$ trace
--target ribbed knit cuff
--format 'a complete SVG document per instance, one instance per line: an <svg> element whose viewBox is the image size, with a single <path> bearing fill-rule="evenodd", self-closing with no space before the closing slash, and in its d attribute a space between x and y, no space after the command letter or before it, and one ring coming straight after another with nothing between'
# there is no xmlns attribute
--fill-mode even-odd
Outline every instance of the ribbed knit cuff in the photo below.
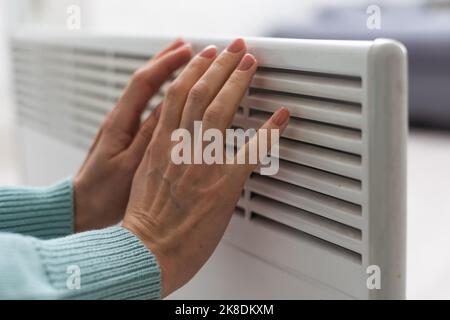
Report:
<svg viewBox="0 0 450 320"><path fill-rule="evenodd" d="M67 179L50 187L37 188L37 187L22 188L14 187L0 187L0 231L5 232L10 232L42 238L54 238L68 235L73 233L73 195L72 178Z"/></svg>
<svg viewBox="0 0 450 320"><path fill-rule="evenodd" d="M50 240L36 240L35 245L38 253L42 260L44 269L52 285L61 297L68 299L160 299L160 269L155 257L136 236L126 229L121 227L111 227L105 229L86 232L77 234L63 238Z"/></svg>

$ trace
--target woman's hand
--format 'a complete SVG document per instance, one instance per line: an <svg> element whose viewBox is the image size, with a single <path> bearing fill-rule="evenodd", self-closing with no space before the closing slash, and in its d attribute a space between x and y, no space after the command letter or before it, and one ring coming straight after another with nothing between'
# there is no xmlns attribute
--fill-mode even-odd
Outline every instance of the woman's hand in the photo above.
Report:
<svg viewBox="0 0 450 320"><path fill-rule="evenodd" d="M178 128L185 128L192 133L194 121L202 120L204 132L210 128L217 128L223 133L228 128L257 68L255 58L246 52L244 40L238 39L216 58L216 48L206 47L203 52L193 58L188 65L168 89L163 104L160 119L143 159L134 177L129 202L122 225L138 236L154 254L159 262L162 274L162 297L166 296L189 281L208 259L218 244L229 222L246 180L258 164L186 164L176 165L171 160L171 152L174 144L171 140L171 133ZM285 109L280 109L264 124L262 128L284 130L289 120L289 112ZM259 133L238 152L248 153L252 145L257 144L259 139L266 139L269 147L271 146L270 135L265 137Z"/></svg>
<svg viewBox="0 0 450 320"><path fill-rule="evenodd" d="M128 202L132 179L138 166L142 159L148 144L158 121L160 108L156 109L141 125L140 117L149 100L174 71L189 61L191 54L191 47L178 39L135 73L114 109L108 115L102 125L83 165L74 179L75 207L75 231L78 232L105 227L119 222L123 217Z"/></svg>

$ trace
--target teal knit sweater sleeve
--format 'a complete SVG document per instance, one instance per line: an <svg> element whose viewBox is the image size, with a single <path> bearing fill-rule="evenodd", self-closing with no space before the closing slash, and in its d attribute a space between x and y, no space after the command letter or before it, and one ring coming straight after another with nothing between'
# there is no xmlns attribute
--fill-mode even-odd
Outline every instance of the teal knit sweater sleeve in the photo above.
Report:
<svg viewBox="0 0 450 320"><path fill-rule="evenodd" d="M72 179L69 178L50 187L30 187L26 188L14 187L0 187L0 232L10 232L42 238L54 238L68 235L73 233L73 198Z"/></svg>
<svg viewBox="0 0 450 320"><path fill-rule="evenodd" d="M0 188L0 299L160 299L160 272L158 264L154 256L137 237L126 229L121 227L113 227L70 235L73 229L72 180L66 180L52 187L38 189Z"/></svg>

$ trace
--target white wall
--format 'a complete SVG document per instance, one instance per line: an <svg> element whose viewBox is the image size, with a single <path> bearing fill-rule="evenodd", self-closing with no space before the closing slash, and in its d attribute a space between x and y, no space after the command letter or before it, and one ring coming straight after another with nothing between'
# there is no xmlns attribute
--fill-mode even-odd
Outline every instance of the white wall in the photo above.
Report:
<svg viewBox="0 0 450 320"><path fill-rule="evenodd" d="M11 0L25 3L27 7L25 15L25 21L34 25L65 29L66 9L71 4L79 5L82 10L82 28L100 31L118 33L127 33L153 35L213 36L257 36L264 35L279 23L300 22L307 23L323 5L331 5L342 7L349 5L359 5L363 11L368 4L404 4L411 5L425 0L343 0L339 1L319 0L245 0L241 1L229 0L136 0Z"/></svg>
<svg viewBox="0 0 450 320"><path fill-rule="evenodd" d="M196 36L235 36L240 35L251 36L262 35L275 24L281 21L307 19L312 7L317 7L317 1L281 0L277 1L269 0L224 1L196 0L191 1L179 0L159 1L156 6L154 2L142 0L131 1L129 6L123 6L120 0L98 0L90 2L93 16L92 25L95 29L109 31L126 32L131 31L139 33L164 35L184 34Z"/></svg>
<svg viewBox="0 0 450 320"><path fill-rule="evenodd" d="M92 27L102 30L118 32L129 31L148 34L154 34L208 36L258 36L267 35L273 28L281 23L286 24L292 22L296 24L309 22L323 5L342 7L349 5L361 5L362 10L366 9L367 3L393 3L397 4L406 3L411 5L418 0L342 0L338 1L320 0L245 0L241 1L231 0L174 0L156 1L137 0L127 1L131 5L125 6L121 0L92 0L85 3L90 5L92 16Z"/></svg>
<svg viewBox="0 0 450 320"><path fill-rule="evenodd" d="M26 4L27 8L24 19L28 23L35 25L65 29L66 9L70 4L78 4L82 10L82 22L83 28L118 33L132 33L152 35L170 35L209 36L260 35L275 23L280 21L306 19L313 8L317 8L319 4L326 1L270 0L248 0L244 1L222 0L194 0L190 1L182 0L166 0L162 1L132 0L125 1L113 0L19 0Z"/></svg>

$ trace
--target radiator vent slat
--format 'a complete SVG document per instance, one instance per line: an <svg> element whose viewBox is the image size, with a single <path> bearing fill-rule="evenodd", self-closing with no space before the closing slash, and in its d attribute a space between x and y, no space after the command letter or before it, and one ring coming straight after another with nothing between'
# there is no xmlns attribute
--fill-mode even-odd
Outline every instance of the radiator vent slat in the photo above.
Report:
<svg viewBox="0 0 450 320"><path fill-rule="evenodd" d="M338 245L355 252L361 253L361 231L359 230L307 212L278 202L256 194L252 198L251 202L252 206L252 212L265 216L265 217L284 224Z"/></svg>
<svg viewBox="0 0 450 320"><path fill-rule="evenodd" d="M279 172L275 175L271 176L271 178L280 180L332 196L341 199L357 204L361 204L361 185L360 181L340 176L304 166L298 165L282 160L279 161ZM257 169L258 172L261 169Z"/></svg>
<svg viewBox="0 0 450 320"><path fill-rule="evenodd" d="M252 93L242 101L242 105L249 108L273 113L281 106L286 107L290 112L292 117L308 119L357 129L361 129L361 110L360 106L352 104L348 104L337 102L315 100L313 99L284 96L278 94L264 93Z"/></svg>
<svg viewBox="0 0 450 320"><path fill-rule="evenodd" d="M304 95L328 98L338 100L361 103L361 82L357 80L342 78L336 78L326 77L305 73L301 73L283 72L279 70L270 71L262 70L256 74L251 85L252 88L259 88Z"/></svg>
<svg viewBox="0 0 450 320"><path fill-rule="evenodd" d="M112 83L117 84L123 87L126 85L129 80L129 76L127 75L112 72L108 71L94 71L88 68L74 68L73 74L81 78L91 79L99 81L105 81L108 83Z"/></svg>
<svg viewBox="0 0 450 320"><path fill-rule="evenodd" d="M80 64L80 65L96 67L102 69L110 69L112 68L121 70L125 70L131 73L133 71L142 66L145 61L132 59L122 58L115 58L108 55L98 55L100 56L92 55L74 55L72 59L75 64Z"/></svg>
<svg viewBox="0 0 450 320"><path fill-rule="evenodd" d="M362 216L361 206L335 198L304 188L295 186L285 182L274 180L265 176L253 175L246 186L250 190L287 204L303 209L356 228L361 228Z"/></svg>
<svg viewBox="0 0 450 320"><path fill-rule="evenodd" d="M97 96L103 96L112 101L117 101L121 95L121 90L117 90L116 88L107 86L98 85L91 83L83 82L74 80L76 81L70 82L69 83L76 92L81 92L94 97Z"/></svg>
<svg viewBox="0 0 450 320"><path fill-rule="evenodd" d="M359 131L342 128L314 122L307 120L299 121L292 118L283 135L284 137L309 143L355 154L360 155L362 150L361 132ZM245 128L251 127L260 128L269 117L268 115L255 114L247 119L236 114L234 123L239 126Z"/></svg>
<svg viewBox="0 0 450 320"><path fill-rule="evenodd" d="M351 154L341 152L330 149L309 144L289 139L282 138L280 141L279 148L280 158L311 167L338 174L344 176L360 180L362 176L362 172L361 157Z"/></svg>

